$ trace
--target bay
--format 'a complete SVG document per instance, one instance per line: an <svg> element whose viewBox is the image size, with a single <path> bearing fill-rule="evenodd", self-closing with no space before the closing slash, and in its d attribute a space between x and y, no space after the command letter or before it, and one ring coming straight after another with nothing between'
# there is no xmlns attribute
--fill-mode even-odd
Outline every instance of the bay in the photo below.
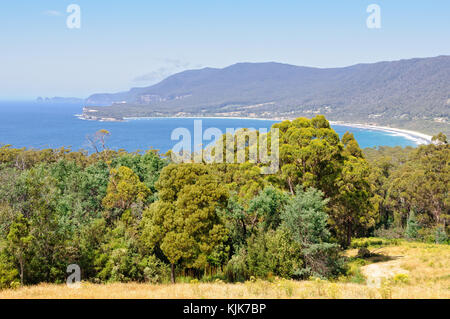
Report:
<svg viewBox="0 0 450 319"><path fill-rule="evenodd" d="M111 134L107 141L108 147L112 149L124 149L128 151L146 150L152 148L165 152L171 149L178 141L171 141L171 133L175 128L184 127L193 133L194 123L194 118L161 118L133 119L122 122L108 122L88 121L79 119L74 115L82 113L82 105L70 104L50 104L30 102L0 102L0 144L10 144L14 147L23 147L43 149L48 148L70 147L74 150L84 149L88 151L93 151L86 137L101 129L107 129ZM376 130L337 125L332 125L336 132L341 136L347 131L352 132L361 147L392 146L416 146L415 142L403 136L399 136L393 133ZM211 127L219 128L223 133L228 128L252 128L256 129L267 128L278 121L251 119L240 119L202 118L202 125L203 131Z"/></svg>

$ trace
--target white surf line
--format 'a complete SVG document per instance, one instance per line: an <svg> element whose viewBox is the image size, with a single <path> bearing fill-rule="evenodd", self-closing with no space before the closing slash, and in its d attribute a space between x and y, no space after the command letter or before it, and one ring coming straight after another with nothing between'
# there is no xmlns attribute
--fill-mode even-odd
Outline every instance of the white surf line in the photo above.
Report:
<svg viewBox="0 0 450 319"><path fill-rule="evenodd" d="M333 125L347 126L352 127L365 129L382 131L391 134L395 136L401 136L413 141L418 145L425 144L430 144L433 136L428 135L415 131L395 128L383 126L372 125L366 124L348 123L337 121L330 121L330 124Z"/></svg>

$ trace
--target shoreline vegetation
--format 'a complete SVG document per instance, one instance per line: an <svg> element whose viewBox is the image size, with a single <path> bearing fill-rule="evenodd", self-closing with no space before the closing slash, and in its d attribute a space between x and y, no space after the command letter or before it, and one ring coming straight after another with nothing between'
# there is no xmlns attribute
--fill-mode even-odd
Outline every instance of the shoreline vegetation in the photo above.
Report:
<svg viewBox="0 0 450 319"><path fill-rule="evenodd" d="M332 125L337 125L363 129L368 130L375 130L403 137L414 142L418 145L427 144L431 143L432 136L416 131L392 127L366 123L351 123L343 121L328 121ZM282 121L287 120L292 121L297 117L278 117L270 118L248 117L204 116L166 116L144 117L123 117L122 119L110 118L104 118L86 117L83 111L83 114L74 115L82 120L94 120L108 122L119 122L133 120L160 119L180 118L189 119L229 119L250 120L273 121Z"/></svg>

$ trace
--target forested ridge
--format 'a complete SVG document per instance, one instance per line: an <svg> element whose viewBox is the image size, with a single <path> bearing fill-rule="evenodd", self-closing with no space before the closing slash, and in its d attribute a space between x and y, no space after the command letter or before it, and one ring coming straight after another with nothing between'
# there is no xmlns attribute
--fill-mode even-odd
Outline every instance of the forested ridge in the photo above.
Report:
<svg viewBox="0 0 450 319"><path fill-rule="evenodd" d="M269 279L274 277L305 279L312 277L336 278L348 272L347 260L341 251L350 246L355 238L373 236L442 243L448 243L450 201L448 194L450 149L445 135L439 134L433 138L433 143L415 148L387 147L361 150L352 134L346 133L341 139L322 115L312 119L300 118L275 124L280 133L280 171L274 175L260 174L261 165L248 162L240 164L175 163L155 150L130 153L122 150L114 151L107 148L107 131L101 131L91 142L98 147L93 154L64 148L39 150L14 148L10 145L0 146L0 289L45 282L64 283L67 277L67 266L74 263L80 266L83 280L95 282L140 282L161 283L189 278L206 281L220 280L234 282L254 278Z"/></svg>
<svg viewBox="0 0 450 319"><path fill-rule="evenodd" d="M432 135L442 132L449 135L450 87L450 56L437 56L439 57L420 58L364 64L358 64L341 68L321 68L305 67L271 62L267 63L238 63L221 69L209 68L190 70L175 74L154 85L147 87L133 88L129 91L112 94L93 94L85 102L89 107L85 109L84 116L89 119L164 116L262 117L267 118L293 118L301 116L310 117L316 114L325 114L329 120L351 123L368 123L420 131Z"/></svg>

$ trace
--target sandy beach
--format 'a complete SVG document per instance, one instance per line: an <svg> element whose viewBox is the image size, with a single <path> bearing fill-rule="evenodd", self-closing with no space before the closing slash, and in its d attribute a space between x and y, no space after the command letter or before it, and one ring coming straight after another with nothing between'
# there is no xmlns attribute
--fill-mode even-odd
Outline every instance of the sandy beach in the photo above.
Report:
<svg viewBox="0 0 450 319"><path fill-rule="evenodd" d="M433 136L428 135L415 131L395 128L384 126L373 125L365 124L361 124L349 123L337 121L330 121L330 125L336 125L353 127L371 130L376 130L381 131L392 134L394 136L401 136L413 141L418 145L423 144L430 144Z"/></svg>

